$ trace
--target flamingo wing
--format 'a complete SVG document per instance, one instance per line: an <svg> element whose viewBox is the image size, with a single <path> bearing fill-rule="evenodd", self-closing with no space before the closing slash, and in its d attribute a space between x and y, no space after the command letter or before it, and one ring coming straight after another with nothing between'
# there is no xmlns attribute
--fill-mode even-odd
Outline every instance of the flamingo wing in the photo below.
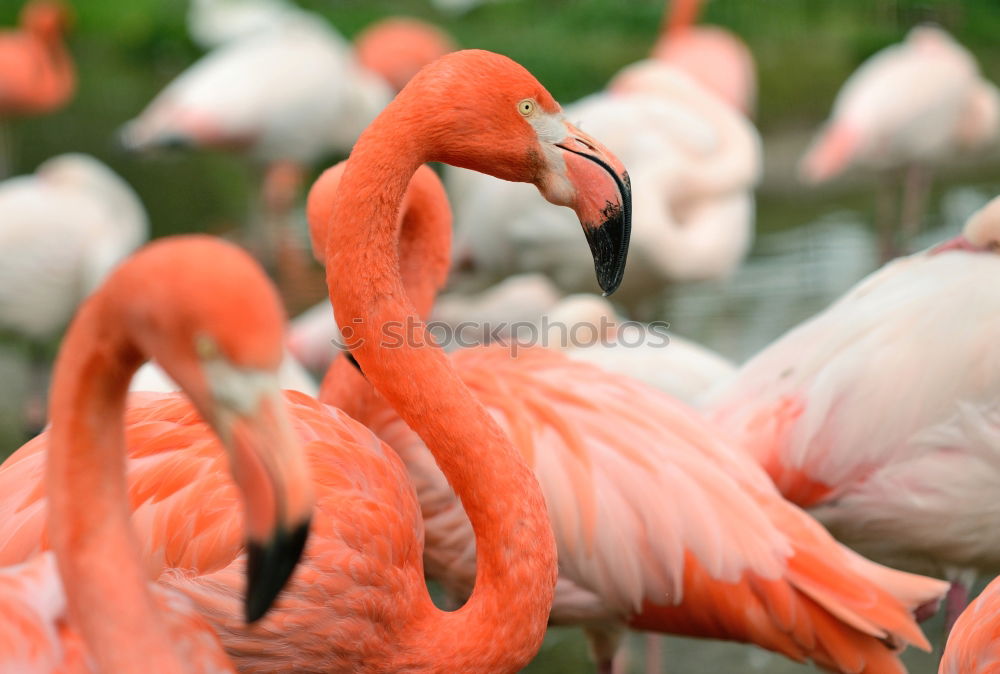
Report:
<svg viewBox="0 0 1000 674"><path fill-rule="evenodd" d="M644 629L750 641L800 660L811 659L844 671L901 671L892 647L907 642L929 647L908 610L941 595L945 584L880 568L839 545L810 517L782 499L765 473L741 449L689 409L649 387L542 349L521 350L514 360L503 347L460 351L454 357L465 381L504 426L533 468L545 493L559 548L560 581L566 593L555 601L553 622L589 619L619 620ZM458 582L449 579L449 589L467 589L475 566L457 507L412 437L408 443L399 425L382 423L387 437L409 465L427 520L427 568L430 573L459 574Z"/></svg>
<svg viewBox="0 0 1000 674"><path fill-rule="evenodd" d="M127 482L132 521L151 578L182 594L211 625L243 672L356 670L364 662L386 657L384 632L399 628L409 617L395 609L412 594L426 596L422 564L423 529L414 493L400 458L364 426L302 394L290 390L285 393L295 433L308 454L317 502L309 542L293 577L269 615L251 627L245 624L242 600L245 583L242 505L228 470L226 454L187 400L176 394L132 393L126 414ZM42 434L17 451L0 468L0 488L8 496L0 501L0 566L20 562L46 549L44 467L47 436Z"/></svg>
<svg viewBox="0 0 1000 674"><path fill-rule="evenodd" d="M952 628L940 664L939 674L1000 674L1000 581L994 580L965 610Z"/></svg>

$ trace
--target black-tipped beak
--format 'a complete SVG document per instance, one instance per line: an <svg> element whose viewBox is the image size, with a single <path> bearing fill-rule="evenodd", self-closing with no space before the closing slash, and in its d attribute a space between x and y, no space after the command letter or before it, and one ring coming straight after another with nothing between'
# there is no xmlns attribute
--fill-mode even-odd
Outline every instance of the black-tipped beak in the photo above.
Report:
<svg viewBox="0 0 1000 674"><path fill-rule="evenodd" d="M631 191L629 178L626 172L621 180L617 174L606 167L617 182L621 196L621 204L608 203L603 212L604 220L595 228L585 229L585 235L591 250L598 282L605 296L612 294L618 289L624 278L631 231Z"/></svg>
<svg viewBox="0 0 1000 674"><path fill-rule="evenodd" d="M574 133L571 140L556 145L565 152L566 174L574 189L571 205L578 215L592 253L598 282L606 297L618 289L624 277L631 231L631 188L628 174L613 155L594 140L569 126Z"/></svg>
<svg viewBox="0 0 1000 674"><path fill-rule="evenodd" d="M262 544L251 540L247 544L248 557L247 566L247 585L245 601L245 613L247 624L252 623L263 617L271 607L277 596L285 586L300 558L308 537L309 520L290 531L281 526L270 540Z"/></svg>

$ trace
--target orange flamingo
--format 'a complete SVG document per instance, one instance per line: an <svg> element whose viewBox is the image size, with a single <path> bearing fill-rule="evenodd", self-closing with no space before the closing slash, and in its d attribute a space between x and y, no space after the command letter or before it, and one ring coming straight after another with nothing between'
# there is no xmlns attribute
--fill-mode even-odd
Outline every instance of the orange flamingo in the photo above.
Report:
<svg viewBox="0 0 1000 674"><path fill-rule="evenodd" d="M512 437L543 487L558 546L560 573L550 622L585 626L602 672L609 670L623 627L750 642L800 661L809 659L836 672L903 672L896 651L908 642L930 649L909 611L944 594L946 583L883 568L838 545L814 519L782 498L763 470L746 453L686 406L636 381L615 378L604 371L547 349L525 347L514 360L504 348L459 349L452 358L463 380ZM461 505L419 441L400 419L371 393L353 367L340 357L329 372L321 397L366 423L402 455L417 490L426 527L425 563L428 574L443 581L454 597L467 597L476 577L477 546ZM451 216L442 186L430 169L414 176L401 218L399 252L411 302L426 314L447 273ZM318 251L333 250L324 224L340 220L330 209L343 204L338 185L343 168L324 173L310 193L308 212Z"/></svg>
<svg viewBox="0 0 1000 674"><path fill-rule="evenodd" d="M20 18L20 30L0 32L0 123L7 117L49 113L63 106L73 95L76 85L75 68L62 40L68 21L68 13L64 5L54 0L31 0L22 10ZM0 178L7 173L7 156L0 156ZM6 148L0 148L0 152L7 154ZM6 145L5 139L0 137L0 142Z"/></svg>
<svg viewBox="0 0 1000 674"><path fill-rule="evenodd" d="M51 0L32 0L22 9L20 21L21 30L0 33L0 116L35 115L51 112L66 104L74 92L76 84L75 68L62 40L68 21L68 12L63 4Z"/></svg>
<svg viewBox="0 0 1000 674"><path fill-rule="evenodd" d="M421 71L361 137L346 167L341 198L330 219L339 226L328 238L328 286L338 319L360 340L353 353L375 388L424 439L465 507L475 532L479 564L475 591L461 611L443 613L434 607L424 582L422 520L413 488L398 456L365 427L342 412L294 392L287 393L296 430L310 457L318 513L300 567L271 614L247 630L236 597L241 567L232 496L219 482L220 465L204 458L196 468L180 469L181 454L162 440L165 427L179 425L193 440L205 436L186 405L152 403L136 413L130 438L129 487L147 563L171 586L184 591L213 625L242 672L301 671L466 671L513 672L527 664L542 642L556 580L555 545L539 485L508 438L459 380L448 360L423 333L396 348L381 348L382 328L416 321L417 314L404 293L396 248L396 215L410 177L425 161L448 161L509 179L533 182L552 202L574 207L591 242L599 280L608 292L621 283L628 237L629 189L623 167L598 144L565 121L552 97L527 71L505 57L480 50L450 54ZM43 441L17 452L0 473L0 524L0 564L21 561L43 544L39 486ZM191 522L193 502L214 515ZM196 285L188 290L193 298L205 292Z"/></svg>
<svg viewBox="0 0 1000 674"><path fill-rule="evenodd" d="M751 113L755 105L756 93L755 64L750 50L738 37L726 30L715 26L694 26L703 0L671 0L667 6L672 8L665 12L661 33L652 51L652 56L685 72L710 91L732 106L745 114Z"/></svg>
<svg viewBox="0 0 1000 674"><path fill-rule="evenodd" d="M370 24L354 39L355 53L361 65L373 72L380 74L394 90L399 91L425 65L456 49L454 42L448 34L433 24L407 17L392 17Z"/></svg>
<svg viewBox="0 0 1000 674"><path fill-rule="evenodd" d="M1000 579L994 579L975 600L971 602L955 623L949 635L939 668L939 674L1000 674Z"/></svg>
<svg viewBox="0 0 1000 674"><path fill-rule="evenodd" d="M311 507L305 456L291 436L275 382L282 351L283 310L263 271L237 248L209 237L179 237L153 244L122 265L82 307L67 334L54 372L50 429L19 454L32 456L31 447L49 446L46 485L49 504L47 536L53 550L18 568L0 571L0 666L4 671L143 672L216 672L233 670L212 630L185 598L147 581L147 572L128 522L122 457L126 440L120 418L126 416L129 435L138 431L137 413L156 428L159 441L179 448L176 469L184 463L182 454L199 450L191 440L156 418L153 407L135 401L126 412L126 390L132 374L146 357L154 357L173 375L228 449L245 506L248 543L246 618L253 622L266 611L292 571L305 541ZM178 405L179 396L158 399L161 406ZM82 653L77 631L86 644L88 657Z"/></svg>

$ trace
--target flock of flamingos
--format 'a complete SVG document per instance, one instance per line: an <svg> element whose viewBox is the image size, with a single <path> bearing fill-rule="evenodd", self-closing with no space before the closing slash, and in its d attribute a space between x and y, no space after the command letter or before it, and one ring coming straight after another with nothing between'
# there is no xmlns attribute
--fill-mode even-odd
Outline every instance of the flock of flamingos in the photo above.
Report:
<svg viewBox="0 0 1000 674"><path fill-rule="evenodd" d="M945 674L1000 673L1000 583L969 604L970 584L1000 571L1000 412L1000 296L988 275L1000 273L1000 200L985 205L953 240L890 262L739 368L695 344L673 337L669 348L615 346L625 335L610 328L591 344L524 346L513 355L508 342L444 352L427 330L425 320L532 321L557 315L563 324L616 325L618 311L642 317L667 283L725 276L744 258L752 238L762 145L751 121L756 90L751 52L729 31L697 24L697 0L673 0L649 59L626 67L601 91L562 109L532 75L505 55L460 49L439 29L412 19L387 19L348 43L322 18L277 0L193 0L189 17L193 39L210 50L121 129L120 142L136 151L175 146L223 149L261 166L260 209L249 216L244 241L280 282L293 283L308 262L293 225L306 173L324 154L350 155L312 185L306 209L313 254L325 268L329 300L287 326L281 296L258 263L236 245L205 235L174 236L143 246L149 228L141 200L123 179L92 157L66 154L0 184L0 327L40 342L65 332L49 388L47 427L0 465L0 672L514 672L532 661L550 624L582 627L599 672L623 671L618 645L627 629L747 642L841 674L905 672L898 655L908 646L931 649L917 622L944 605L950 634L939 668ZM921 26L871 58L848 80L800 167L805 181L822 182L860 165L905 178L900 215L881 224L886 259L908 244L934 164L991 144L1000 130L1000 97L969 53L938 27ZM74 64L64 41L68 11L55 0L28 0L18 28L0 33L0 116L43 115L68 103L75 90ZM450 276L476 279L484 294L436 296ZM442 584L456 610L435 607L425 579ZM416 325L405 339L386 346L385 325ZM446 189L428 162L447 164ZM651 645L645 666L657 672L659 655ZM318 389L304 369L326 372ZM338 327L350 353L333 348Z"/></svg>

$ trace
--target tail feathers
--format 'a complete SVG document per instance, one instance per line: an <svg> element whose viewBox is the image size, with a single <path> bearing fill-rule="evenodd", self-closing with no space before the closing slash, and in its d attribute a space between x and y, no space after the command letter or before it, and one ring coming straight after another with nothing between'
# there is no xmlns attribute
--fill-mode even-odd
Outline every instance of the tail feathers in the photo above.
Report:
<svg viewBox="0 0 1000 674"><path fill-rule="evenodd" d="M824 530L804 513L785 504L775 513L778 526L788 533L795 552L787 561L786 573L780 578L765 578L748 571L736 582L724 582L714 578L691 553L686 553L683 602L675 606L647 601L629 623L633 628L749 642L801 662L809 660L826 669L847 674L879 674L906 673L897 655L908 643L929 651L930 646L910 612L923 602L945 594L947 583L890 570L862 559L835 542Z"/></svg>
<svg viewBox="0 0 1000 674"><path fill-rule="evenodd" d="M854 127L848 124L834 122L825 128L814 142L800 163L800 175L803 180L810 183L818 183L831 179L844 171L855 157L860 143L860 134Z"/></svg>

